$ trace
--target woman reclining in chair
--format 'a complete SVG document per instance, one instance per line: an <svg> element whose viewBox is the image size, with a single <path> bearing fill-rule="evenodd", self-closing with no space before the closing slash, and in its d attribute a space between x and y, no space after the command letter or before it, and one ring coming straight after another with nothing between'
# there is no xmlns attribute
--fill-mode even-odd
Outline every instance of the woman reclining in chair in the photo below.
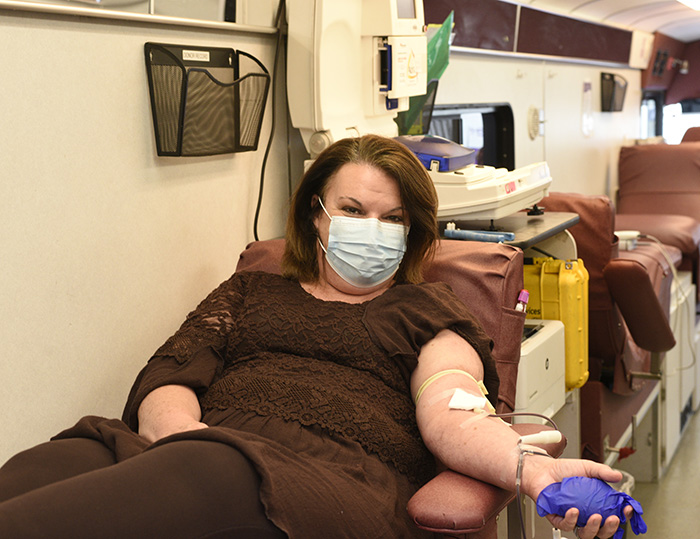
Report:
<svg viewBox="0 0 700 539"><path fill-rule="evenodd" d="M488 418L460 427L473 412L449 413L448 401L457 388L480 397L484 386L493 400L499 390L488 336L446 285L421 282L421 262L433 253L438 237L436 217L437 199L431 180L417 159L399 142L375 136L341 140L321 154L303 178L293 200L288 223L282 276L259 272L238 272L209 295L147 363L133 386L121 421L88 416L49 442L15 456L0 471L0 537L100 537L237 538L422 537L406 513L406 503L417 488L434 474L434 456L454 470L513 491L516 480L518 435L499 419ZM620 481L620 473L595 462L529 456L522 467L522 491L534 500L547 485L575 475ZM582 539L610 538L619 526L619 518L594 516L577 532ZM578 514L573 508L563 517L549 516L553 524L564 530L573 530Z"/></svg>

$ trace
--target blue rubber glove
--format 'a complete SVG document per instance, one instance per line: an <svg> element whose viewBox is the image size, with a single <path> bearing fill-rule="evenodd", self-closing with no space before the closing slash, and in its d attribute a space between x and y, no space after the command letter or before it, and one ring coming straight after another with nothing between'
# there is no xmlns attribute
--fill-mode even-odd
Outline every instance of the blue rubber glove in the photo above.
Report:
<svg viewBox="0 0 700 539"><path fill-rule="evenodd" d="M579 517L576 525L583 528L592 514L600 514L603 518L603 522L610 516L619 516L621 524L627 522L623 510L628 504L634 509L630 520L632 531L637 535L647 532L647 527L641 516L643 511L640 503L629 495L615 490L602 480L585 477L570 477L565 479L560 483L554 483L545 488L537 498L537 511L539 516L554 514L564 517L567 510L575 506L579 511ZM614 539L621 539L625 531L620 527L614 535Z"/></svg>

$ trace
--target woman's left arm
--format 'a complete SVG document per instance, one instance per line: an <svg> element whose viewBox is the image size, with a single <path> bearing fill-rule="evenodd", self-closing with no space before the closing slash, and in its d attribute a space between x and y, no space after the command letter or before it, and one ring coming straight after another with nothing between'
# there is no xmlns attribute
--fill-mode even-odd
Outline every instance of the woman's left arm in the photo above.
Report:
<svg viewBox="0 0 700 539"><path fill-rule="evenodd" d="M466 371L475 379L459 372L441 374L424 386L416 406L416 415L419 429L426 445L436 458L453 470L511 491L515 490L516 474L519 459L518 434L498 418L482 417L475 411L449 410L448 403L457 388L481 398L482 393L476 380L483 381L483 367L481 359L473 347L457 334L449 330L443 330L421 348L418 364L411 377L411 389L414 400L419 390L430 377L448 370ZM553 459L543 456L526 456L522 471L521 491L535 501L545 487L568 476L588 476L614 482L621 480L621 474L604 465L585 460ZM619 525L618 517L610 517L601 528L601 516L592 516L586 527L579 530L581 539L591 539L597 535L602 539L612 536ZM570 509L565 518L550 518L557 527L569 531L573 529L578 517L578 510Z"/></svg>

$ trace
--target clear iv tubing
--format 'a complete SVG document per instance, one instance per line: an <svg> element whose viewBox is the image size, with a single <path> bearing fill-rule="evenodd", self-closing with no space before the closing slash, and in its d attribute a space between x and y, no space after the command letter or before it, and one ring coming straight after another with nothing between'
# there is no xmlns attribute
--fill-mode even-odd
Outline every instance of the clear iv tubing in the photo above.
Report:
<svg viewBox="0 0 700 539"><path fill-rule="evenodd" d="M510 412L512 413L493 414L489 414L490 417L506 418L521 417L525 416L530 417L536 417L544 420L552 426L554 430L559 430L555 422L549 417L545 415L531 412Z"/></svg>
<svg viewBox="0 0 700 539"><path fill-rule="evenodd" d="M520 452L518 461L518 465L516 473L516 501L520 523L522 539L527 539L521 500L520 485L524 455L525 454L547 456L552 458L547 452L540 453L522 449L519 440L518 447ZM543 419L547 422L557 431L559 430L555 422L549 417L541 414L526 412L511 412L513 413L495 414L489 414L490 417L509 418L523 416L537 417Z"/></svg>

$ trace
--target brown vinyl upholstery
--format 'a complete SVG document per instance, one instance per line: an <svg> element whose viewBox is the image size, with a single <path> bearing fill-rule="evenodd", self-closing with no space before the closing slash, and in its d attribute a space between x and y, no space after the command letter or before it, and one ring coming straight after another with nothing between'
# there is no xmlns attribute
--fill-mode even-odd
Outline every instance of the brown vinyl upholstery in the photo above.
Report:
<svg viewBox="0 0 700 539"><path fill-rule="evenodd" d="M656 245L641 244L633 251L620 251L618 240L614 233L616 216L614 207L608 197L566 193L552 193L540 203L548 211L562 211L579 213L580 221L569 230L577 243L578 253L589 273L589 380L581 389L581 431L585 457L600 461L604 460L603 441L607 433L615 442L628 425L630 415L622 414L616 416L616 408L602 408L602 394L609 393L619 398L620 406L626 405L627 401L656 383L634 374L649 373L652 365L652 352L665 352L676 344L668 322L672 274L668 261ZM681 256L677 248L666 246L673 262L679 265Z"/></svg>
<svg viewBox="0 0 700 539"><path fill-rule="evenodd" d="M621 148L618 167L619 187L617 198L617 221L616 230L636 230L656 238L664 244L679 248L683 254L683 261L679 269L692 272L694 284L698 285L700 272L700 142L684 142L678 145L657 144L625 147Z"/></svg>
<svg viewBox="0 0 700 539"><path fill-rule="evenodd" d="M494 341L493 354L501 380L497 409L500 413L513 411L521 340L525 315L514 310L518 294L523 285L523 256L521 251L507 245L442 239L434 260L424 270L426 281L446 281L481 322L486 332ZM495 516L515 497L512 493L460 474L447 470L429 482L414 496L409 505L409 512L418 526L438 533L465 534L471 538L496 537ZM256 270L280 273L279 264L284 247L284 239L250 243L240 256L237 271ZM524 434L547 429L539 425L515 425L516 429ZM560 443L544 446L553 456L560 456L565 446L565 440Z"/></svg>
<svg viewBox="0 0 700 539"><path fill-rule="evenodd" d="M618 214L665 215L685 215L700 220L700 142L690 142L677 145L656 144L621 147L618 164L619 182L618 200L616 205Z"/></svg>
<svg viewBox="0 0 700 539"><path fill-rule="evenodd" d="M682 139L681 143L690 142L696 142L700 141L700 127L692 127L687 129Z"/></svg>

